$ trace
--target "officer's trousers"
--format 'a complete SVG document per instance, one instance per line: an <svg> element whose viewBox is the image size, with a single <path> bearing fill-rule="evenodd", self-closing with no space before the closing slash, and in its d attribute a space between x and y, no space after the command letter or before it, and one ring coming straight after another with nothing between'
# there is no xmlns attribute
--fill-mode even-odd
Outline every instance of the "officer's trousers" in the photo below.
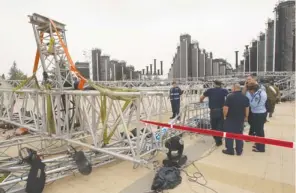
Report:
<svg viewBox="0 0 296 193"><path fill-rule="evenodd" d="M212 130L222 131L223 129L223 121L224 123L223 114L223 110L221 109L211 109L210 112L210 118L211 126ZM222 137L215 136L213 137L217 145L218 145L222 144Z"/></svg>
<svg viewBox="0 0 296 193"><path fill-rule="evenodd" d="M224 122L224 131L226 132L238 134L243 134L244 122L245 121L237 121L239 120L231 119L227 118ZM234 153L234 146L233 148L234 143L234 139L226 138L225 141L226 144L225 145L228 152L233 153ZM235 149L237 154L241 154L243 150L243 141L241 140L235 140L236 145Z"/></svg>
<svg viewBox="0 0 296 193"><path fill-rule="evenodd" d="M172 117L174 118L179 115L180 107L180 100L179 99L177 100L171 100L171 104L173 115Z"/></svg>
<svg viewBox="0 0 296 193"><path fill-rule="evenodd" d="M249 135L254 136L255 135L255 131L252 123L253 117L252 119L253 113L250 111L249 113L248 122L250 126L249 133Z"/></svg>
<svg viewBox="0 0 296 193"><path fill-rule="evenodd" d="M252 126L255 132L255 135L261 137L265 137L264 126L266 117L266 113L253 113L252 115L251 128ZM265 150L265 144L262 144L256 143L256 149L262 152L266 151Z"/></svg>

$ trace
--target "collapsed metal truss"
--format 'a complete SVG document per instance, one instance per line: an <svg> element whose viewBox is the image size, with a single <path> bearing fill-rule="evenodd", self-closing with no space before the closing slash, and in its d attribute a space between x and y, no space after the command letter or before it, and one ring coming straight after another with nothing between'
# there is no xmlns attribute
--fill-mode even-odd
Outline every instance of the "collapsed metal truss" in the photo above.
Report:
<svg viewBox="0 0 296 193"><path fill-rule="evenodd" d="M125 110L122 110L122 105L120 100L116 100L108 99L106 108L108 117L106 122L101 122L99 109L102 104L100 98L100 92L96 91L55 91L23 90L20 92L2 89L0 92L0 102L2 109L0 112L0 121L29 129L30 134L22 137L15 136L0 143L1 155L0 170L9 172L9 176L0 184L1 187L12 192L24 187L29 167L22 162L18 155L18 151L25 146L33 147L43 159L47 166L47 181L49 182L65 176L73 174L76 169L76 165L72 158L68 153L68 145L71 144L78 148L83 149L94 167L119 159L131 161L138 165L149 164L145 156L162 149L162 143L156 140L156 136L159 135L157 128L141 124L139 119L151 120L166 121L170 107L169 96L167 91L147 91L123 93L112 93L117 94L137 97ZM199 107L192 107L193 101L196 101L200 93L190 92L186 90L182 99L182 122L193 116L191 112ZM55 119L54 123L56 130L54 134L47 130L48 121L45 116L49 107L44 103L50 94L53 106L51 106ZM107 145L104 142L104 131L111 136L110 141ZM64 104L59 101L64 99ZM114 129L114 135L110 135ZM6 153L8 148L10 153Z"/></svg>
<svg viewBox="0 0 296 193"><path fill-rule="evenodd" d="M68 151L68 145L71 144L78 148L83 149L87 157L91 162L94 167L109 163L117 159L121 159L131 161L137 164L148 164L147 156L154 152L162 149L162 143L156 139L160 134L157 129L148 125L144 125L139 122L140 119L151 120L156 120L161 122L166 121L170 111L169 93L167 89L152 91L147 89L144 91L119 93L113 92L114 95L127 96L131 96L135 97L132 103L124 110L122 108L122 101L118 100L108 99L106 108L108 117L104 123L100 118L100 108L102 104L100 93L99 91L45 91L29 89L24 89L19 92L12 91L12 89L0 89L0 103L1 107L0 116L0 121L27 128L30 130L30 134L26 136L13 138L0 143L1 161L0 170L9 171L9 175L0 185L10 192L16 192L16 190L24 188L25 184L24 181L28 172L29 167L22 163L17 153L21 147L26 146L32 147L37 150L40 155L43 155L43 160L47 166L47 182L53 181L60 178L73 174L77 169L76 165ZM187 86L182 99L181 120L181 124L188 124L193 117L208 118L208 112L197 102L204 89L200 88ZM52 133L47 130L48 121L45 116L49 107L46 104L46 99L50 96L53 104L51 107L54 112L56 133ZM277 82L283 86L291 85L285 90L292 92L293 82L295 80L290 77ZM109 135L114 128L115 130L108 144L104 144L104 128ZM12 150L7 153L7 148ZM174 119L172 123L177 122Z"/></svg>
<svg viewBox="0 0 296 193"><path fill-rule="evenodd" d="M42 73L36 75L38 76L42 76L44 82L50 81L51 85L55 88L64 89L68 87L74 88L73 74L71 70L71 65L74 65L72 60L68 52L67 48L67 44L65 32L65 24L61 23L35 13L29 16L29 21L32 25L36 43L37 45L37 50L36 54L34 67L33 72L36 73L37 71L39 60L40 58L42 69Z"/></svg>
<svg viewBox="0 0 296 193"><path fill-rule="evenodd" d="M162 141L164 134L157 128L139 123L141 119L162 121L167 121L167 117L170 112L169 90L170 80L162 81L161 85L158 81L148 81L96 82L100 86L105 86L103 91L94 90L82 91L74 90L74 80L76 75L71 66L72 61L66 47L65 25L37 14L29 16L33 29L38 49L34 69L34 76L38 79L41 75L44 80L29 81L25 84L17 81L1 81L0 90L0 122L29 129L29 134L22 136L13 136L9 139L0 141L0 174L6 174L0 186L8 192L15 192L25 188L25 181L30 167L20 160L19 152L22 147L30 147L36 150L46 164L47 183L74 173L78 169L69 150L69 145L82 150L94 167L109 163L117 159L128 160L136 165L146 165L150 162L146 157L163 148ZM220 77L209 77L205 80L177 80L184 92L182 99L181 124L191 124L193 117L208 118L207 107L197 102L205 87L210 87L213 79L220 79L228 85L245 79L246 74L237 74ZM283 72L279 73L267 73L260 76L290 77L282 80L279 84L288 85L287 90L295 89L291 73ZM132 87L138 90L124 92L120 92L109 89L114 87ZM177 133L169 131L164 135L168 137ZM38 71L38 62L40 58L42 68ZM45 89L49 82L53 89ZM175 124L177 120L172 120L171 124Z"/></svg>

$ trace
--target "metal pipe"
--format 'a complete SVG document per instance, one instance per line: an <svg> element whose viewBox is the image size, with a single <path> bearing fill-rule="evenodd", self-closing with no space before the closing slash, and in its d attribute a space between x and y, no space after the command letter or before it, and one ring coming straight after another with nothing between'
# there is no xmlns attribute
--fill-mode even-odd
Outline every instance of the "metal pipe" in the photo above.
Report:
<svg viewBox="0 0 296 193"><path fill-rule="evenodd" d="M197 76L196 77L198 80L199 76L199 49L197 46L196 53L196 63L197 61L196 72Z"/></svg>
<svg viewBox="0 0 296 193"><path fill-rule="evenodd" d="M88 144L87 144L77 141L70 139L64 139L67 141L71 143L86 147L93 150L103 153L105 153L109 155L111 155L120 159L126 160L129 161L140 164L147 164L147 162L143 160L139 160L125 155L121 155L121 154L106 150L102 148L97 147L97 148Z"/></svg>
<svg viewBox="0 0 296 193"><path fill-rule="evenodd" d="M156 59L154 59L154 75L156 75Z"/></svg>
<svg viewBox="0 0 296 193"><path fill-rule="evenodd" d="M116 70L115 63L117 62L113 61L113 81L116 81Z"/></svg>
<svg viewBox="0 0 296 193"><path fill-rule="evenodd" d="M63 95L63 94L67 95L71 95L88 96L100 96L100 92L98 91L91 90L87 91L73 90L68 90L64 91L60 91L62 92L54 91L50 92L44 91L38 91L38 94L42 95L45 94L49 94L54 96L59 95ZM109 94L115 96L124 96L137 97L141 95L141 94L148 95L161 95L164 93L162 92L158 92L154 90L148 91L130 92L116 92L107 90L103 93L105 94ZM0 92L6 92L6 91L10 93L13 92L13 91L5 89L0 89ZM29 93L32 91L32 90L26 89L27 90L23 90L20 92ZM33 90L33 92L35 93L37 91ZM46 97L47 96L42 96L42 98Z"/></svg>
<svg viewBox="0 0 296 193"><path fill-rule="evenodd" d="M108 81L108 61L107 56L105 59L104 57L105 67L105 81Z"/></svg>
<svg viewBox="0 0 296 193"><path fill-rule="evenodd" d="M122 63L122 82L124 79L124 67Z"/></svg>
<svg viewBox="0 0 296 193"><path fill-rule="evenodd" d="M26 128L32 131L38 132L41 133L41 132L34 128L29 125L24 124L20 124L16 122L11 121L0 117L0 120L4 122L9 123L16 126L23 128ZM46 135L47 135L47 133L43 133Z"/></svg>
<svg viewBox="0 0 296 193"><path fill-rule="evenodd" d="M96 69L97 73L97 80L101 80L99 78L100 71L100 67L99 69L100 65L99 67L99 61L100 57L99 59L99 53L96 51L95 55L96 53L96 67L97 71Z"/></svg>
<svg viewBox="0 0 296 193"><path fill-rule="evenodd" d="M267 45L268 39L268 34L269 36L268 29L268 22L266 25L265 35L264 50L264 72L268 71L267 70L267 47L268 43Z"/></svg>
<svg viewBox="0 0 296 193"><path fill-rule="evenodd" d="M185 69L186 76L185 74L186 82L188 81L188 41L186 38L186 42L185 47L186 45L185 49L186 47L185 52L185 57L186 55L185 59L186 63L185 62L186 67L185 65L186 71Z"/></svg>
<svg viewBox="0 0 296 193"><path fill-rule="evenodd" d="M277 43L276 45L277 37L277 23L278 17L277 10L275 10L274 13L274 35L273 39L274 37L273 46L273 60L272 69L273 73L275 71L276 55L276 49Z"/></svg>

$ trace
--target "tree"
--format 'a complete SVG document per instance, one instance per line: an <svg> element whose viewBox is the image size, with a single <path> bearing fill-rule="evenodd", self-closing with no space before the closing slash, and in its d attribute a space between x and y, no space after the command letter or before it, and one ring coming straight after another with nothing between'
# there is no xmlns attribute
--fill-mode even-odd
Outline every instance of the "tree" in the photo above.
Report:
<svg viewBox="0 0 296 193"><path fill-rule="evenodd" d="M8 75L9 73L9 80L23 80L27 79L27 76L19 69L18 68L16 63L14 60L12 67L10 69Z"/></svg>
<svg viewBox="0 0 296 193"><path fill-rule="evenodd" d="M2 80L5 80L5 74L2 74L1 77Z"/></svg>

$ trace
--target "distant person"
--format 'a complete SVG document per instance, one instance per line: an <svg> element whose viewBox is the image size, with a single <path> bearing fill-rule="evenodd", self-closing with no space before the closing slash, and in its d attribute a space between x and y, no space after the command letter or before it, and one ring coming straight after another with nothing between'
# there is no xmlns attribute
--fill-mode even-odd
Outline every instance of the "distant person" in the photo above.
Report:
<svg viewBox="0 0 296 193"><path fill-rule="evenodd" d="M226 132L238 134L243 134L244 124L245 121L248 121L249 111L249 101L247 97L243 94L242 95L240 84L235 84L232 88L232 92L226 99L226 100L225 104L223 108L224 122L224 131ZM225 154L232 155L236 154L233 147L233 144L234 140L226 137L225 141L226 145L226 149L221 151ZM235 140L236 144L235 150L237 155L241 155L243 151L243 141L241 140Z"/></svg>
<svg viewBox="0 0 296 193"><path fill-rule="evenodd" d="M267 105L268 107L267 112L268 110L269 118L271 118L272 117L275 109L275 104L276 106L277 101L279 101L280 97L280 92L278 88L274 85L274 81L270 81L266 86L265 84L267 96L268 100L267 98L268 105Z"/></svg>
<svg viewBox="0 0 296 193"><path fill-rule="evenodd" d="M73 80L74 84L74 88L75 90L79 90L78 85L79 87L80 80L79 79L75 77Z"/></svg>
<svg viewBox="0 0 296 193"><path fill-rule="evenodd" d="M181 89L177 86L176 82L173 82L172 84L172 88L170 90L170 98L172 110L173 116L172 114L172 118L171 116L170 119L174 119L175 117L179 117L176 119L180 120L180 114L179 116L180 110L180 98L183 93Z"/></svg>
<svg viewBox="0 0 296 193"><path fill-rule="evenodd" d="M254 83L249 83L251 84L248 84L246 96L248 97L250 104L250 110L252 114L250 118L250 129L251 131L251 128L254 133L251 134L260 137L265 137L264 129L264 125L266 120L266 111L267 113L266 106L267 96L266 91L261 88L258 84ZM255 146L253 146L253 151L256 152L265 152L265 144L263 144L255 143Z"/></svg>
<svg viewBox="0 0 296 193"><path fill-rule="evenodd" d="M272 83L271 83L274 89L276 90L277 94L277 99L276 104L280 103L281 101L281 93L278 85L277 87L274 82L273 80Z"/></svg>
<svg viewBox="0 0 296 193"><path fill-rule="evenodd" d="M214 81L214 88L210 88L206 90L200 98L200 99L201 104L207 96L209 100L210 116L210 118L211 126L213 130L222 131L223 129L223 108L225 101L226 96L228 95L228 91L226 89L222 88L222 82L218 80ZM222 137L220 137L214 136L214 139L217 147L222 145Z"/></svg>

